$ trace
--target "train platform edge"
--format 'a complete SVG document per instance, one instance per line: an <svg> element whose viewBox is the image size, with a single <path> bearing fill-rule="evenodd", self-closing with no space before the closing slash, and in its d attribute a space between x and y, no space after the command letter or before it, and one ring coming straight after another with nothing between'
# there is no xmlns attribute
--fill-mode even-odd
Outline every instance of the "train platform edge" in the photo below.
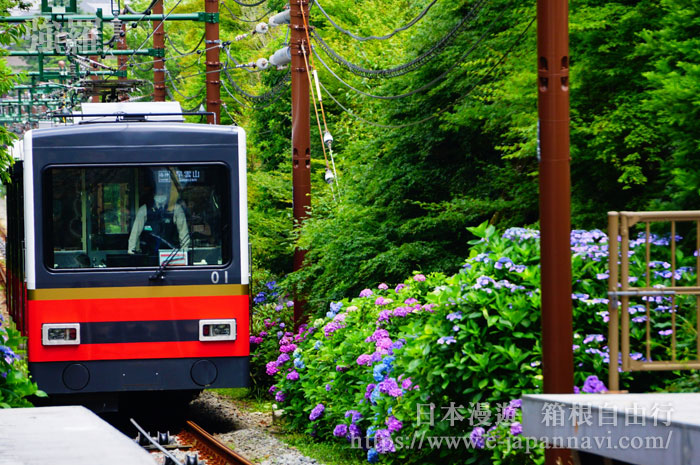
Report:
<svg viewBox="0 0 700 465"><path fill-rule="evenodd" d="M151 455L133 441L86 408L77 406L0 409L0 465L20 464L25 465L93 465L97 463L104 465L153 465L154 461Z"/></svg>

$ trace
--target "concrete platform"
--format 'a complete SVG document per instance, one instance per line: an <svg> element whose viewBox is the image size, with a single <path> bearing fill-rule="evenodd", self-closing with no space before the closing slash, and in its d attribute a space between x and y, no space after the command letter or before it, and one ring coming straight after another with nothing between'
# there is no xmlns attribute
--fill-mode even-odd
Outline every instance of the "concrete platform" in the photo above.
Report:
<svg viewBox="0 0 700 465"><path fill-rule="evenodd" d="M522 400L523 422L523 435L538 439L549 445L584 451L637 465L681 465L700 464L700 394L650 394L565 394L525 395Z"/></svg>
<svg viewBox="0 0 700 465"><path fill-rule="evenodd" d="M13 409L0 409L0 465L141 465L154 465L155 461L150 454L140 447L132 440L117 430L84 407L70 406L68 407L48 407Z"/></svg>

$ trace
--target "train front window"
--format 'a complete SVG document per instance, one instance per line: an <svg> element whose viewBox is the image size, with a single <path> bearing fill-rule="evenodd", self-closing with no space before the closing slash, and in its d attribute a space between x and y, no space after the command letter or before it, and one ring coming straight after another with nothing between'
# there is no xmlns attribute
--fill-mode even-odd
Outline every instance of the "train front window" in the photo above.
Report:
<svg viewBox="0 0 700 465"><path fill-rule="evenodd" d="M157 267L165 262L170 266L206 266L227 264L231 259L226 237L230 230L230 210L227 170L223 165L211 165L87 167L53 167L45 170L44 183L50 208L45 217L46 227L46 265L53 269L96 268L124 268Z"/></svg>

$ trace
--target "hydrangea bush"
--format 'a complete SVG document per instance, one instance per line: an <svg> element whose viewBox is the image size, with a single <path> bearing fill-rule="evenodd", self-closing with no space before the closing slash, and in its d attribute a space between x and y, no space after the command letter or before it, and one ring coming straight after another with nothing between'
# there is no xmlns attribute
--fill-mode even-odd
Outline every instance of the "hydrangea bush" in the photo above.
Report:
<svg viewBox="0 0 700 465"><path fill-rule="evenodd" d="M539 234L537 230L514 228L499 236L494 228L485 224L469 230L481 239L473 242L470 255L459 273L448 277L439 273L415 275L395 287L384 283L361 292L358 297L331 303L326 315L292 333L287 325L260 343L266 354L275 351L265 365L265 373L275 383L268 389L285 413L291 426L318 438L342 441L362 452L370 463L425 463L440 459L470 463L541 463L544 457L539 449L526 454L524 448L512 447L522 435L519 399L523 393L541 390ZM599 392L607 389L599 377L607 377L607 255L607 238L601 231L574 231L571 238L574 273L575 383L579 392ZM462 438L462 445L437 444L445 438ZM642 391L655 388L638 375ZM657 283L669 278L655 275ZM632 375L624 373L623 380L629 382Z"/></svg>
<svg viewBox="0 0 700 465"><path fill-rule="evenodd" d="M10 327L0 328L0 408L25 407L31 407L32 405L27 398L34 395L44 397L46 394L39 390L36 384L30 380L27 369L26 361L18 355L20 344L25 340L18 331ZM0 323L2 318L0 315Z"/></svg>

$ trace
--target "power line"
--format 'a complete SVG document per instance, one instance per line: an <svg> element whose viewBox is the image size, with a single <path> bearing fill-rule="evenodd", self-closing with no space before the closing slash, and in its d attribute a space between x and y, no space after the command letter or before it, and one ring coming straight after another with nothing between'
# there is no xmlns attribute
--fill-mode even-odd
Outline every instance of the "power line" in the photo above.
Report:
<svg viewBox="0 0 700 465"><path fill-rule="evenodd" d="M408 23L405 25L396 29L390 33L382 36L359 36L343 28L336 23L334 21L326 12L318 0L313 1L318 7L321 12L336 29L341 32L359 41L378 40L385 40L390 38L399 32L401 32L408 29L414 25L424 17L430 9L438 0L433 0L421 13Z"/></svg>
<svg viewBox="0 0 700 465"><path fill-rule="evenodd" d="M230 16L231 16L233 20L251 23L257 23L259 22L271 13L272 13L272 10L269 10L259 18L257 19L248 19L242 18L234 14L228 5L222 1L221 4L228 12Z"/></svg>
<svg viewBox="0 0 700 465"><path fill-rule="evenodd" d="M171 39L169 34L167 33L166 32L165 36L172 49L181 56L185 56L190 55L196 52L199 48L203 42L205 38L205 33L202 34L202 36L197 44L190 52L186 52L184 53L178 50L175 45Z"/></svg>
<svg viewBox="0 0 700 465"><path fill-rule="evenodd" d="M228 67L224 67L223 70L226 77L230 85L240 94L245 98L252 101L266 101L273 98L285 88L291 77L291 71L289 72L275 84L272 87L268 92L258 95L250 94L240 87L230 75L228 71Z"/></svg>
<svg viewBox="0 0 700 465"><path fill-rule="evenodd" d="M424 123L437 117L444 113L461 101L467 97L490 76L494 69L502 64L525 35L537 18L534 16L525 28L511 44L504 54L491 67L484 76L472 85L468 91L455 99L444 108L431 115L409 123L405 123L397 125L393 125L378 123L368 120L356 114L339 102L328 90L321 82L319 83L328 96L344 111L352 117L369 125L385 129L397 129L414 126Z"/></svg>
<svg viewBox="0 0 700 465"><path fill-rule="evenodd" d="M396 77L405 74L425 65L435 57L440 52L445 49L461 30L474 19L475 19L489 0L478 0L464 17L444 36L428 50L416 58L404 64L391 68L377 70L365 68L350 62L341 56L327 44L316 31L312 32L314 37L328 56L339 65L344 67L354 74L368 78L387 77Z"/></svg>
<svg viewBox="0 0 700 465"><path fill-rule="evenodd" d="M446 70L434 79L422 86L411 91L401 94L389 96L381 96L368 93L354 87L338 76L324 61L319 54L314 51L315 56L319 59L325 68L340 82L352 90L362 95L376 99L389 100L404 98L414 95L430 88L446 78L449 73L459 66L461 62L469 56L483 41L488 36L493 25L502 17L506 10L502 10L500 14L490 23L488 27L471 47L466 51Z"/></svg>
<svg viewBox="0 0 700 465"><path fill-rule="evenodd" d="M233 1L241 6L246 7L253 7L258 6L268 0L259 0L259 1L255 3L249 4L244 3L239 0L233 0Z"/></svg>

